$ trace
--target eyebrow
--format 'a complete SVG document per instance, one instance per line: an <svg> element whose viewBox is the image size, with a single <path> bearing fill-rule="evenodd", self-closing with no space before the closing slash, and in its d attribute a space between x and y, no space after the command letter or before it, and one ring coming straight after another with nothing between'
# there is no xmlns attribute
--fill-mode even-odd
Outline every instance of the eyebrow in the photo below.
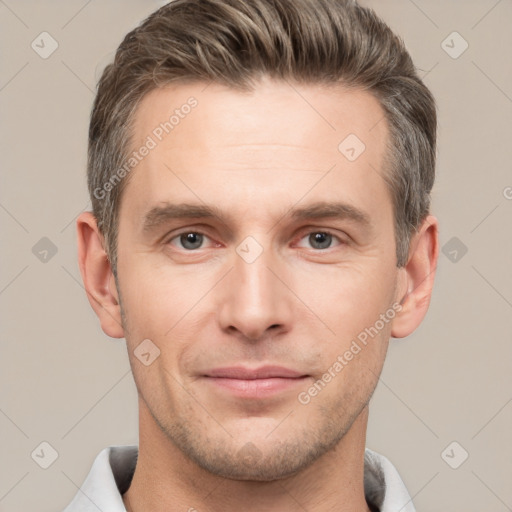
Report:
<svg viewBox="0 0 512 512"><path fill-rule="evenodd" d="M221 209L213 205L181 203L164 203L164 204L153 208L144 216L142 224L144 232L151 232L167 222L178 219L195 219L218 218L222 223L227 216ZM277 223L286 217L294 221L303 221L308 220L333 218L352 221L364 227L368 227L372 224L369 216L367 213L352 205L340 202L332 202L320 201L301 208L290 208L282 215Z"/></svg>

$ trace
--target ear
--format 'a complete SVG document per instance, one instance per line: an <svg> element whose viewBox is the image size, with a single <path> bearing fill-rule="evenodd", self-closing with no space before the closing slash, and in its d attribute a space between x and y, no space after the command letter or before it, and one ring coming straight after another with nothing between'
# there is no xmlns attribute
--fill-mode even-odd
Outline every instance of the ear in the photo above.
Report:
<svg viewBox="0 0 512 512"><path fill-rule="evenodd" d="M411 238L408 261L406 265L399 270L398 300L401 304L402 308L395 317L392 325L391 336L398 338L406 337L418 327L425 316L429 306L432 292L439 251L438 228L438 220L430 214L423 222L415 235Z"/></svg>
<svg viewBox="0 0 512 512"><path fill-rule="evenodd" d="M115 281L107 255L104 249L104 239L98 228L96 220L92 212L84 212L77 218L78 252L79 267L89 302L99 319L103 331L109 336L115 338L124 338L124 330L122 324L118 293Z"/></svg>

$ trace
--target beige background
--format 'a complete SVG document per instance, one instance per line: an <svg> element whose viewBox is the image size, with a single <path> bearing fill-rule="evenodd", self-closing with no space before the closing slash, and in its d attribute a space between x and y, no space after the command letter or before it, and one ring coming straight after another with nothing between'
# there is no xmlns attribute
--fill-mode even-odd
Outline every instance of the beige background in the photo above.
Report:
<svg viewBox="0 0 512 512"><path fill-rule="evenodd" d="M137 443L137 403L124 342L105 337L86 299L77 267L74 219L88 204L85 175L88 118L97 78L125 33L163 2L145 0L0 1L0 33L2 53L0 85L2 179L0 210L3 262L0 272L1 341L0 376L0 510L4 512L46 512L62 510L78 490L99 450L109 445ZM363 3L372 6L402 36L439 104L440 122L438 177L434 195L434 210L441 222L441 242L447 254L441 255L431 310L422 326L406 340L392 342L383 375L373 399L368 434L368 446L387 455L400 471L419 511L496 512L512 510L512 228L512 92L512 2L508 0L368 0ZM48 59L42 59L30 46L42 31L48 31L60 46ZM470 46L457 60L447 54L441 44L454 30L460 33ZM30 456L44 440L58 452L58 459L45 471ZM58 252L42 263L31 250L43 236L51 240ZM457 469L451 469L440 454L453 440L458 443L448 459L454 465L466 450L470 457ZM461 49L462 39L447 39L452 53ZM453 236L458 247L458 262L453 260ZM462 243L468 252L461 257Z"/></svg>

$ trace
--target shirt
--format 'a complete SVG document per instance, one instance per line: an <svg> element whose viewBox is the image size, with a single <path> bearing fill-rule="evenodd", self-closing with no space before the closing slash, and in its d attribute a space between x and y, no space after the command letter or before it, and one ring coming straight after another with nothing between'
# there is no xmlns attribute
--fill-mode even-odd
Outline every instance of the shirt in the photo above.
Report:
<svg viewBox="0 0 512 512"><path fill-rule="evenodd" d="M126 512L122 496L129 488L135 469L138 453L138 446L112 446L102 450L96 458L86 479L71 503L66 508L63 512ZM364 483L365 497L372 512L416 512L406 488L397 471L390 461L385 456L366 448L364 460Z"/></svg>

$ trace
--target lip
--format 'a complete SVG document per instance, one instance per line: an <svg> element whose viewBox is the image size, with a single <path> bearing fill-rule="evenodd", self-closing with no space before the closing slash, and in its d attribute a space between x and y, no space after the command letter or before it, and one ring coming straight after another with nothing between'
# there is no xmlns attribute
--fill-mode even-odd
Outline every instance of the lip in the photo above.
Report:
<svg viewBox="0 0 512 512"><path fill-rule="evenodd" d="M213 369L208 371L205 376L208 377L222 378L248 380L278 378L297 378L306 376L306 375L294 370L285 367L269 365L254 369L251 369L240 366L219 368Z"/></svg>
<svg viewBox="0 0 512 512"><path fill-rule="evenodd" d="M239 366L237 367L231 367L219 368L208 371L203 377L217 388L241 398L261 399L290 390L303 383L309 376L297 371L287 368L279 366L266 366L255 369L251 369Z"/></svg>

